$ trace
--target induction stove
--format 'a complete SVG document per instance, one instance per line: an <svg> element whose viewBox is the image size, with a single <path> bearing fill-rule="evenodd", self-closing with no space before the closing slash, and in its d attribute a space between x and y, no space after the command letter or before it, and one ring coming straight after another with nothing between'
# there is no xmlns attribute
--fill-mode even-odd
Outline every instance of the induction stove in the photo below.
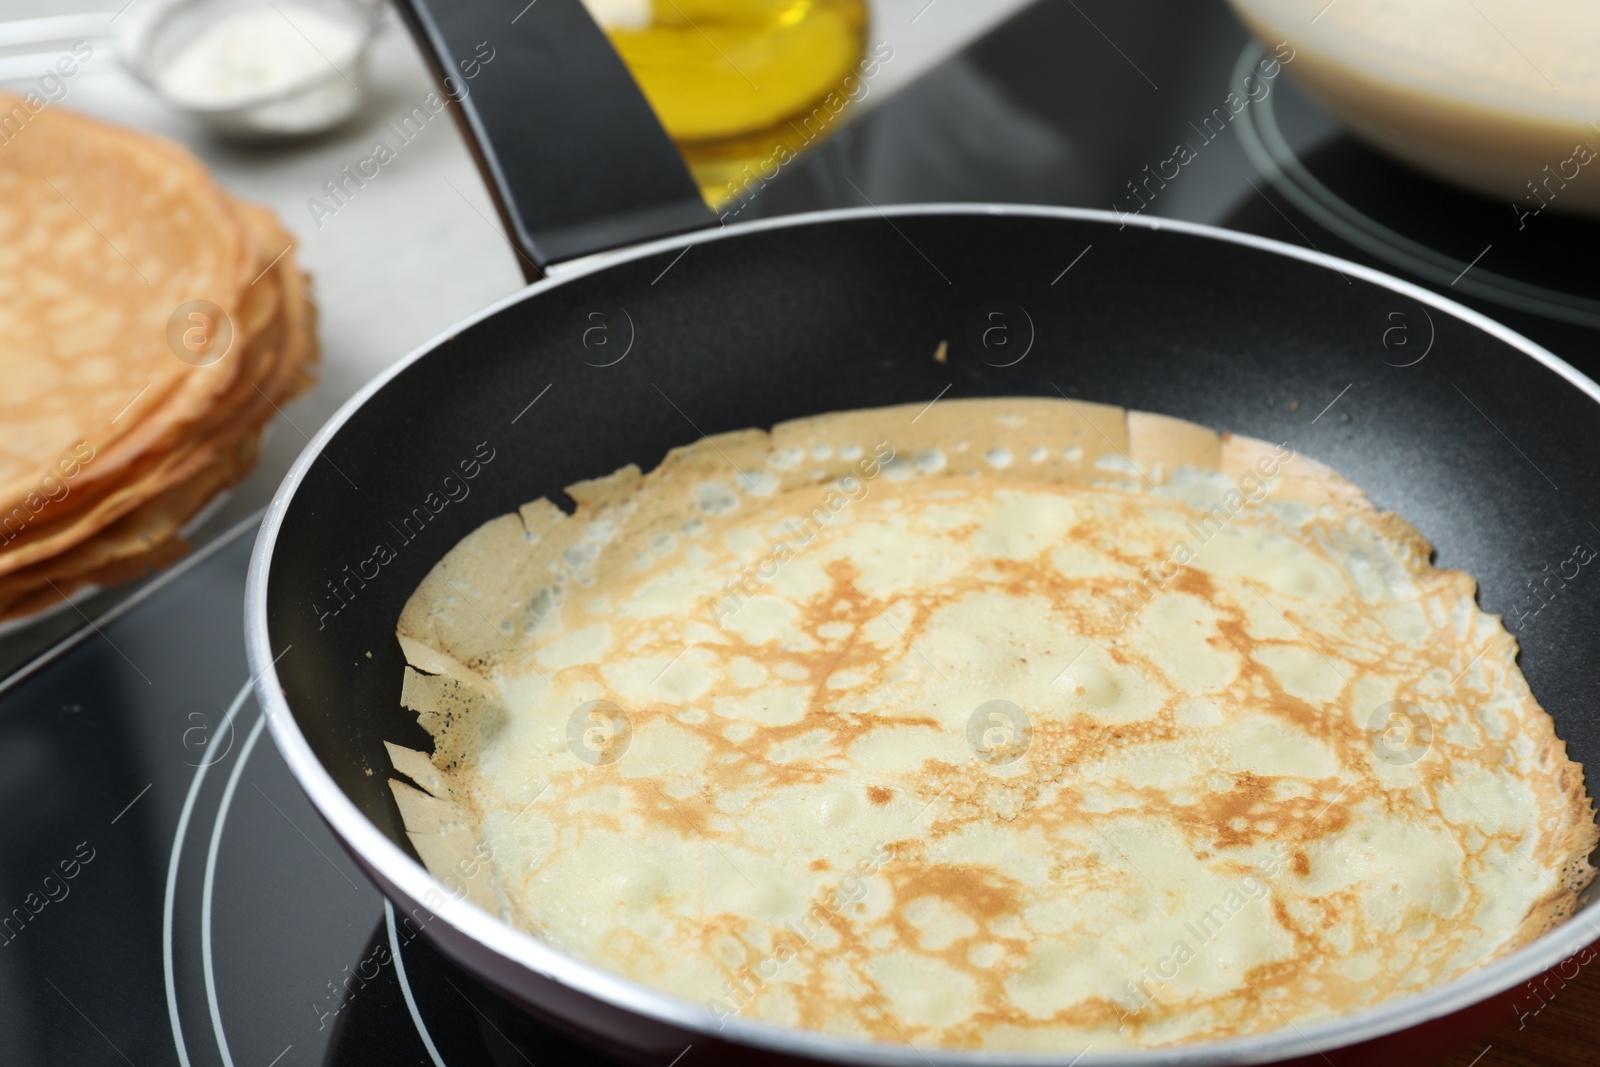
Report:
<svg viewBox="0 0 1600 1067"><path fill-rule="evenodd" d="M0 1064L254 1065L538 1065L606 1062L547 1023L523 1014L440 955L414 918L396 914L324 827L266 735L243 652L242 601L257 516L219 535L176 566L78 619L70 635L39 655L0 667L0 904ZM746 200L741 219L814 209L918 201L1015 201L1066 204L1214 222L1368 263L1459 299L1529 335L1592 376L1600 369L1600 278L1589 263L1600 223L1547 211L1531 216L1425 178L1364 147L1283 75L1260 80L1268 50L1249 39L1222 3L1148 0L1041 0L834 136ZM1396 365L1427 357L1432 324L1415 317L1370 323L1374 357ZM1251 102L1235 115L1224 102L1252 71L1258 79ZM665 1067L694 1067L692 1045Z"/></svg>

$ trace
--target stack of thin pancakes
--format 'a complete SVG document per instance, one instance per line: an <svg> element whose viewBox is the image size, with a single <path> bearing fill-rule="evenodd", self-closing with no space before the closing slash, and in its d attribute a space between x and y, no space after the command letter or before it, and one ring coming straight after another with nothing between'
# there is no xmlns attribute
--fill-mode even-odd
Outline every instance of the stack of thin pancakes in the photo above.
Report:
<svg viewBox="0 0 1600 1067"><path fill-rule="evenodd" d="M89 120L56 105L33 111L15 97L0 96L0 112L29 117L0 151L0 620L37 613L84 587L127 581L180 556L188 548L179 533L216 494L241 480L253 466L263 428L282 404L308 387L317 353L306 277L295 265L292 239L267 209L233 200L189 153L170 143Z"/></svg>

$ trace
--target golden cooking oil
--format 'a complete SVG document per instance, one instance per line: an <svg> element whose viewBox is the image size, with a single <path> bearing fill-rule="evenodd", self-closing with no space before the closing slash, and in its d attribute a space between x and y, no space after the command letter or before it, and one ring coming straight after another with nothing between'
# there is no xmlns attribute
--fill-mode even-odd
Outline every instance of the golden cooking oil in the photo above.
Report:
<svg viewBox="0 0 1600 1067"><path fill-rule="evenodd" d="M584 0L627 65L663 125L680 148L708 203L715 209L752 187L752 174L775 174L776 168L830 131L847 106L864 95L862 67L868 23L867 0Z"/></svg>

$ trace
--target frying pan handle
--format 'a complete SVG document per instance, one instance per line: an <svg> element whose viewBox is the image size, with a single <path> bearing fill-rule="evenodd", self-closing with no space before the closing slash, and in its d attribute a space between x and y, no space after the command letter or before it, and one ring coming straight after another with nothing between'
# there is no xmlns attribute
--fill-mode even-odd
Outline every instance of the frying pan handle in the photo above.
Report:
<svg viewBox="0 0 1600 1067"><path fill-rule="evenodd" d="M529 280L538 279L549 265L601 251L712 225L714 221L681 157L613 48L579 0L471 0L394 0L396 6L422 50L469 143Z"/></svg>

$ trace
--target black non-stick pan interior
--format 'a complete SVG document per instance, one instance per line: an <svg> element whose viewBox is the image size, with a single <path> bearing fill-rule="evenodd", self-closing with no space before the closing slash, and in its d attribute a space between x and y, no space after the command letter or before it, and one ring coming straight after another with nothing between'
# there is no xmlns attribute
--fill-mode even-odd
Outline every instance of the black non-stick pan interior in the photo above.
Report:
<svg viewBox="0 0 1600 1067"><path fill-rule="evenodd" d="M650 468L671 448L709 434L834 410L983 396L1064 396L1159 412L1289 445L1349 476L1382 508L1399 511L1436 544L1438 564L1475 574L1485 610L1502 613L1521 644L1523 670L1575 758L1593 767L1600 751L1592 702L1600 687L1600 560L1578 564L1600 546L1600 467L1593 454L1600 418L1598 402L1551 366L1458 316L1347 271L1168 225L1159 230L1044 212L929 211L884 217L871 213L735 233L634 259L540 291L460 331L389 381L338 429L293 495L278 535L267 592L270 638L287 701L310 744L336 782L391 839L408 847L388 790L385 739L427 748L430 741L399 703L403 661L393 630L403 603L430 567L463 535L490 518L631 462Z"/></svg>

